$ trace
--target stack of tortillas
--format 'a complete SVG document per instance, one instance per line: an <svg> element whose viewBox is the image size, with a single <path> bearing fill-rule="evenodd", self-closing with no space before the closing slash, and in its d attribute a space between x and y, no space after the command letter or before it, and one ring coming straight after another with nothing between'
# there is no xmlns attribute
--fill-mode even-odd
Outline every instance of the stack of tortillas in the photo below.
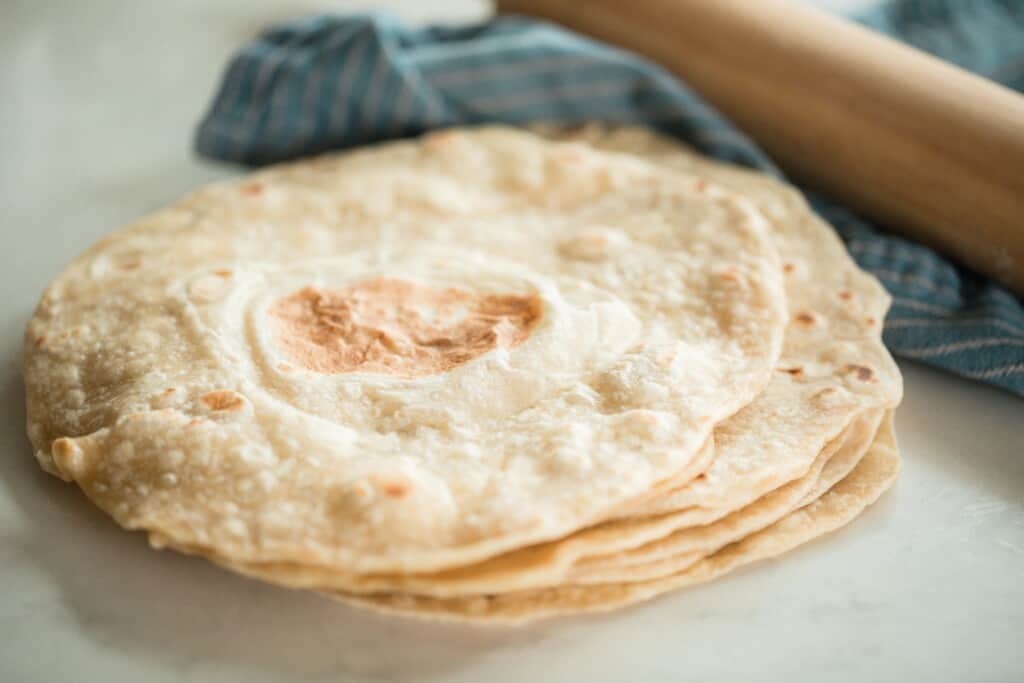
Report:
<svg viewBox="0 0 1024 683"><path fill-rule="evenodd" d="M899 468L890 414L901 397L901 378L879 337L889 299L876 281L855 266L836 237L793 189L759 175L711 162L647 131L591 127L571 131L471 128L283 165L202 189L110 236L72 263L45 293L27 330L25 362L30 437L44 469L74 483L123 527L148 531L152 545L200 555L240 573L283 585L312 589L362 607L433 618L509 622L618 607L702 581L798 545L851 521L893 482Z"/></svg>

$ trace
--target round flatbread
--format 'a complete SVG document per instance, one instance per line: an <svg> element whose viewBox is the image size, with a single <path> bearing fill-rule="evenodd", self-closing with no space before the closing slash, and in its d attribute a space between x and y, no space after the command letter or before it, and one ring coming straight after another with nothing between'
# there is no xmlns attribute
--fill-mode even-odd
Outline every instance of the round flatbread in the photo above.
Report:
<svg viewBox="0 0 1024 683"><path fill-rule="evenodd" d="M460 131L272 168L240 180L207 187L105 239L69 266L47 290L27 330L24 362L30 436L44 469L77 483L93 501L127 528L148 530L156 542L212 551L238 562L297 562L352 572L431 571L475 562L521 546L563 536L647 495L707 452L712 427L746 405L771 380L787 318L781 265L762 214L739 196L704 182L674 176L644 162L499 127Z"/></svg>

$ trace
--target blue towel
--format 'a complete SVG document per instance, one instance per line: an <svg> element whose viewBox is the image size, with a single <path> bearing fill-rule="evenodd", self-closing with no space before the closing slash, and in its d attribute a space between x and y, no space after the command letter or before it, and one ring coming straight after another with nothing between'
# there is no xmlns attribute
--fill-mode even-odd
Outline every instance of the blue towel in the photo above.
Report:
<svg viewBox="0 0 1024 683"><path fill-rule="evenodd" d="M231 62L213 104L198 130L195 146L202 155L253 166L382 140L413 135L435 128L492 121L520 124L538 120L570 122L599 121L646 124L681 138L711 156L782 176L768 156L749 138L666 70L640 57L543 22L511 17L471 26L410 28L387 14L314 17L275 26L241 49ZM1003 287L960 267L926 247L895 236L831 200L807 193L812 204L836 229L859 264L876 275L892 294L895 303L886 321L884 339L892 352L1024 395L1024 302ZM1019 0L895 0L858 19L868 25L1019 90L1024 88L1024 3Z"/></svg>

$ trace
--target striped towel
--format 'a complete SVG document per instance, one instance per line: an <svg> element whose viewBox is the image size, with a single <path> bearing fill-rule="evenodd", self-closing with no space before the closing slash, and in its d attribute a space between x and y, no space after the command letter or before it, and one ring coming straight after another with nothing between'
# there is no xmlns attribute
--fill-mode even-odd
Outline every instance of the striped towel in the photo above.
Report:
<svg viewBox="0 0 1024 683"><path fill-rule="evenodd" d="M637 56L543 22L509 17L471 26L410 28L389 15L374 14L343 17L317 16L276 26L240 50L231 62L211 108L197 131L196 146L201 155L255 166L380 140L419 134L433 128L493 121L518 124L539 120L569 122L591 121L646 124L677 136L710 156L781 175L766 154L737 128L664 69ZM1004 288L954 264L928 248L893 235L825 197L807 194L817 211L833 224L860 265L878 276L895 300L885 326L885 342L895 353L1024 395L1024 302ZM1024 2L1017 0L895 0L860 18L864 23L1017 89L1024 89Z"/></svg>

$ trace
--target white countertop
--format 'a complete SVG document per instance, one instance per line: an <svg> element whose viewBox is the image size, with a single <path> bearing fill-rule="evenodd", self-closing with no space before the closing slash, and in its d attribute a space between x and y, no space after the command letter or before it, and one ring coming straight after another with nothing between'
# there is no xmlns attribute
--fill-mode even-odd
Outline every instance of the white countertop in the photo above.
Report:
<svg viewBox="0 0 1024 683"><path fill-rule="evenodd" d="M0 8L0 399L0 681L248 681L587 681L749 680L840 681L1007 681L1024 679L1024 400L905 362L906 398L897 423L905 460L904 474L894 490L849 528L775 561L761 564L721 581L603 617L560 620L518 630L479 630L423 624L367 615L318 598L245 580L194 559L150 550L141 534L127 534L90 506L76 489L40 472L24 435L23 391L18 371L22 329L42 289L67 261L104 233L204 182L236 172L192 159L191 132L231 51L265 23L311 8L352 8L355 4L281 0L153 3L13 0ZM481 2L393 3L411 17L482 17Z"/></svg>

